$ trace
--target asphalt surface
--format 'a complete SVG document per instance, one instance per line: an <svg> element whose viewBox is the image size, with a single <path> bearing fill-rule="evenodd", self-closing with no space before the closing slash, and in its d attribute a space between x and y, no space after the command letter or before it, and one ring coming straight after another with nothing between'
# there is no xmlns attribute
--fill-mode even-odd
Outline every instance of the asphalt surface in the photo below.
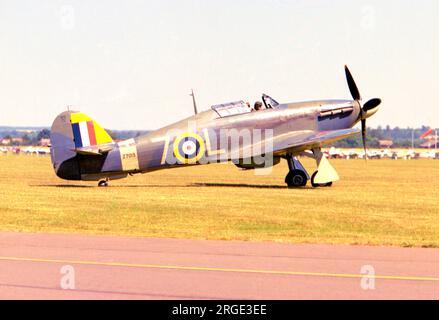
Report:
<svg viewBox="0 0 439 320"><path fill-rule="evenodd" d="M362 246L302 245L261 242L219 241L89 236L59 234L4 233L0 234L0 299L391 299L439 299L439 249L374 247Z"/></svg>

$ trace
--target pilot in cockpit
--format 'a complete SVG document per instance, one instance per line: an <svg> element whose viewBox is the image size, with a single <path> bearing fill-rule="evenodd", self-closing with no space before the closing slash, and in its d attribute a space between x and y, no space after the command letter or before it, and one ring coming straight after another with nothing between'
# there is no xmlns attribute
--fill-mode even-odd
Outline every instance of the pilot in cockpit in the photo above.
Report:
<svg viewBox="0 0 439 320"><path fill-rule="evenodd" d="M262 110L262 102L258 101L256 101L254 105L254 109L252 110L257 111Z"/></svg>

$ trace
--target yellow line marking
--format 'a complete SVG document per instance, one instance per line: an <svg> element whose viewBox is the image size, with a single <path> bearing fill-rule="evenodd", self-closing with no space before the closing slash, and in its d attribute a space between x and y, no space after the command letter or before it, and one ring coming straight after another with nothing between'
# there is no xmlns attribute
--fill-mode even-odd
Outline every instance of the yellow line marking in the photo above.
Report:
<svg viewBox="0 0 439 320"><path fill-rule="evenodd" d="M160 265L146 264L138 264L115 262L85 261L77 260L44 259L36 258L6 257L0 257L0 261L14 261L31 262L54 263L85 265L110 266L113 267L126 267L137 268L158 269L184 270L195 271L207 271L220 272L241 273L266 274L280 275L301 276L329 277L346 278L369 278L391 280L429 281L439 281L439 277L428 277L406 276L375 275L359 274L328 273L320 272L283 271L271 270L244 269L232 268L221 268L207 267L185 266Z"/></svg>

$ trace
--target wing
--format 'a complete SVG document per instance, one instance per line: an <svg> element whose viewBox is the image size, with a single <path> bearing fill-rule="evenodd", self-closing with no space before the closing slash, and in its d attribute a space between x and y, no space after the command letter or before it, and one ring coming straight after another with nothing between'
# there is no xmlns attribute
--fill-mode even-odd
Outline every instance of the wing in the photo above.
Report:
<svg viewBox="0 0 439 320"><path fill-rule="evenodd" d="M320 147L325 144L335 141L360 133L360 129L356 128L352 128L348 129L334 130L317 132L313 131L301 131L288 133L277 136L273 138L273 153L276 155L282 155L287 153L291 153L293 154L302 152L302 151Z"/></svg>
<svg viewBox="0 0 439 320"><path fill-rule="evenodd" d="M299 154L306 150L322 147L322 145L360 133L359 128L352 128L347 129L324 131L317 132L312 130L308 130L294 131L278 135L273 138L273 154L276 156L281 156L290 153L294 155ZM242 148L240 155L252 154L255 157L267 151L264 145L264 140L255 144L248 145Z"/></svg>

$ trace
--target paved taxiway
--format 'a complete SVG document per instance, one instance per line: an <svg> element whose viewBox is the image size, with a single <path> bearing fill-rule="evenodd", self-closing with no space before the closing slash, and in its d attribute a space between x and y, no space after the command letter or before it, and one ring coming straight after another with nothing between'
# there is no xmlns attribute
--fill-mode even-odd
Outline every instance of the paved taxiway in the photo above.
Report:
<svg viewBox="0 0 439 320"><path fill-rule="evenodd" d="M260 243L236 241L218 241L90 236L58 234L4 233L0 234L0 299L7 299L224 299L349 299L416 298L439 299L439 249L373 247L363 246L299 245L275 243ZM61 283L66 275L74 282L75 290L61 289ZM370 279L363 278L361 271L375 271L374 290ZM72 266L74 269L64 269L61 273L63 266ZM363 289L369 284L370 290Z"/></svg>

